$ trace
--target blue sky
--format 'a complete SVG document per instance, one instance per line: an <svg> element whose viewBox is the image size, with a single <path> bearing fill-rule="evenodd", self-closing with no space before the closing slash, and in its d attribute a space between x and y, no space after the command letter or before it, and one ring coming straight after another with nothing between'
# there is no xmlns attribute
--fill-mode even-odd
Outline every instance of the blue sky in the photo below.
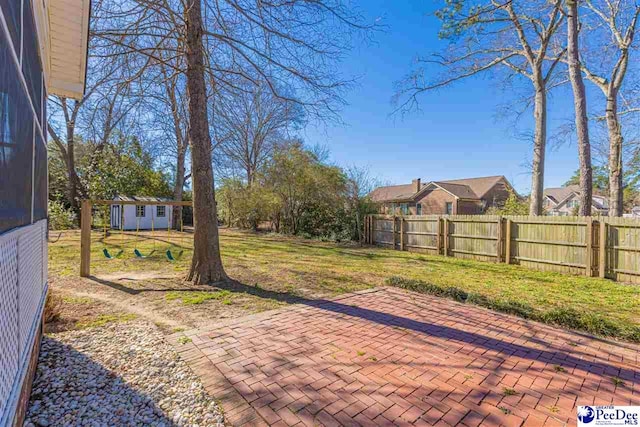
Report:
<svg viewBox="0 0 640 427"><path fill-rule="evenodd" d="M333 161L342 166L355 165L368 167L373 175L386 183L407 183L417 176L427 180L451 179L478 176L505 175L520 193L527 194L530 188L530 177L527 166L531 150L530 142L516 136L531 129L531 113L527 112L514 131L514 116L501 117L498 107L510 101L510 95L498 87L498 83L487 76L477 77L420 97L421 111L404 117L390 117L393 107L391 100L394 93L394 83L410 71L414 57L436 51L444 45L438 38L439 21L430 14L436 2L415 0L396 2L381 0L369 0L360 4L369 19L381 18L387 29L374 35L373 43L362 44L344 58L341 74L359 77L357 85L346 94L347 104L341 112L345 125L309 125L302 135L309 144L323 144L330 148ZM565 143L547 151L545 187L560 186L571 176L578 166L576 145L572 143ZM550 96L549 131L573 118L571 94L568 89L561 89Z"/></svg>

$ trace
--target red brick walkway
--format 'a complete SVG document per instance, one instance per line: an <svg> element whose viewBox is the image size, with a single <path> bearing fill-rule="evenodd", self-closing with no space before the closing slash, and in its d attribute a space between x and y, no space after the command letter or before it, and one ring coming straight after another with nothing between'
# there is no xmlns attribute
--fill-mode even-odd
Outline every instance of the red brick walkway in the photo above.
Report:
<svg viewBox="0 0 640 427"><path fill-rule="evenodd" d="M375 426L396 425L575 425L576 405L640 405L640 387L639 346L614 344L447 300L386 288L372 291L348 295L338 299L294 306L241 319L212 330L189 332L192 342L180 345L177 334L172 337L176 347L200 377L211 394L220 399L227 418L234 425L275 425Z"/></svg>

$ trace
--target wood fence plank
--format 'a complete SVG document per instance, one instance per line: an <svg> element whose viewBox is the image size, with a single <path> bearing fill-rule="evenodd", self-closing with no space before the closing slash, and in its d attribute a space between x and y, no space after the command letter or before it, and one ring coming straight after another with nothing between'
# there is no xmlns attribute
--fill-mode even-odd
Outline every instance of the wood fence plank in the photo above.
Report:
<svg viewBox="0 0 640 427"><path fill-rule="evenodd" d="M606 268L607 246L607 225L604 219L600 219L600 226L599 261L599 278L606 278Z"/></svg>
<svg viewBox="0 0 640 427"><path fill-rule="evenodd" d="M608 277L613 279L640 283L640 220L617 218L553 217L451 215L443 216L427 215L423 216L371 215L366 222L366 236L371 243L406 251L424 251L458 258L519 264L523 267L546 271L553 271L590 276Z"/></svg>
<svg viewBox="0 0 640 427"><path fill-rule="evenodd" d="M444 218L443 223L443 252L444 256L449 256L449 222L448 218Z"/></svg>
<svg viewBox="0 0 640 427"><path fill-rule="evenodd" d="M503 236L503 219L501 216L498 218L497 225L497 239L496 250L497 254L496 261L498 263L502 262Z"/></svg>
<svg viewBox="0 0 640 427"><path fill-rule="evenodd" d="M511 260L511 253L512 231L512 222L511 218L506 220L505 233L505 262L506 264L510 264Z"/></svg>
<svg viewBox="0 0 640 427"><path fill-rule="evenodd" d="M589 218L587 222L586 234L585 238L586 242L585 265L585 275L589 277L593 275L592 261L593 251L593 219Z"/></svg>

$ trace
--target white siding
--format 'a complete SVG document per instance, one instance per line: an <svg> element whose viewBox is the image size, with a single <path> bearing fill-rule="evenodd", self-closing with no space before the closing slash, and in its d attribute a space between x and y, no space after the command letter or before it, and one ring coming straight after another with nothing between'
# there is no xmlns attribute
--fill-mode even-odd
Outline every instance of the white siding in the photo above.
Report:
<svg viewBox="0 0 640 427"><path fill-rule="evenodd" d="M135 230L139 227L142 230L146 230L157 229L166 229L172 225L172 214L173 206L167 205L145 205L145 216L138 218L136 215L136 205L124 205L124 221L123 228L126 230ZM120 228L118 211L122 209L122 205L112 205L111 227L116 229ZM158 207L165 207L165 217L158 217L157 214Z"/></svg>

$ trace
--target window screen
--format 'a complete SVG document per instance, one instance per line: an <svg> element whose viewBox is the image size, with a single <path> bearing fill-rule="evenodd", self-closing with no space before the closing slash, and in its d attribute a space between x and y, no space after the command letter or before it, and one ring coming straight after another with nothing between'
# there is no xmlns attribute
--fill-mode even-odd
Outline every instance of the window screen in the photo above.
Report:
<svg viewBox="0 0 640 427"><path fill-rule="evenodd" d="M165 217L166 215L166 207L164 206L157 206L157 217Z"/></svg>
<svg viewBox="0 0 640 427"><path fill-rule="evenodd" d="M31 0L24 0L25 13L23 23L24 28L23 41L23 56L22 69L37 116L41 115L42 80L43 82L42 67L40 62L37 33L31 9Z"/></svg>
<svg viewBox="0 0 640 427"><path fill-rule="evenodd" d="M31 217L31 198L32 188L31 184L33 155L33 114L19 78L19 72L16 68L12 59L8 42L4 36L0 33L0 91L0 232L19 226L30 223Z"/></svg>
<svg viewBox="0 0 640 427"><path fill-rule="evenodd" d="M0 7L5 18L11 38L13 39L13 45L17 56L20 56L20 37L21 19L20 21L21 13L21 0L0 0Z"/></svg>
<svg viewBox="0 0 640 427"><path fill-rule="evenodd" d="M46 147L38 133L36 137L35 154L34 190L34 221L38 221L47 217L48 186L47 155Z"/></svg>

